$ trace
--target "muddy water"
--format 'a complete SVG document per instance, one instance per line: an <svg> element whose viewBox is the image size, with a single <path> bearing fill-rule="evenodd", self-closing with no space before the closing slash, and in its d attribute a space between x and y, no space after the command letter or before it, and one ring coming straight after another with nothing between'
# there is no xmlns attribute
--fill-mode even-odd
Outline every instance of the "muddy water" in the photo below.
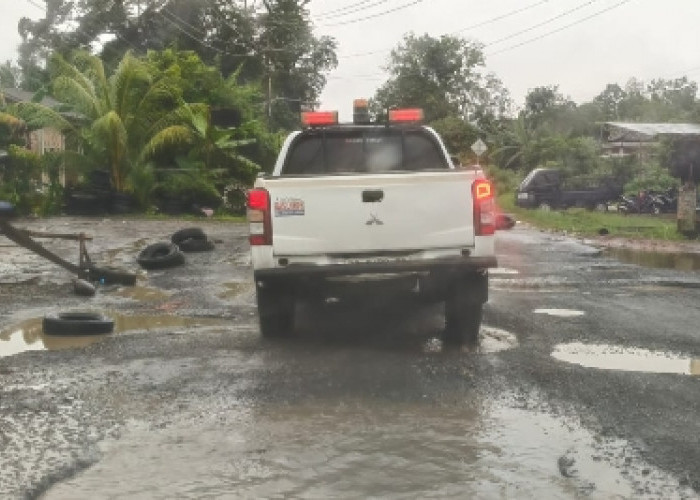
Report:
<svg viewBox="0 0 700 500"><path fill-rule="evenodd" d="M90 469L48 490L45 499L101 498L431 498L629 498L635 495L635 482L668 479L652 468L622 470L613 457L625 446L625 442L597 440L575 422L499 404L489 404L478 399L444 407L427 404L399 404L368 400L316 401L299 405L265 405L257 408L243 407L226 415L224 424L210 419L194 432L189 425L180 422L157 432L136 421L117 439L102 444L102 459Z"/></svg>
<svg viewBox="0 0 700 500"><path fill-rule="evenodd" d="M651 268L662 268L679 270L684 271L695 271L700 270L700 253L672 253L648 252L622 248L613 248L605 250L604 254L608 256L613 257L627 263L638 265Z"/></svg>
<svg viewBox="0 0 700 500"><path fill-rule="evenodd" d="M110 335L82 335L78 336L60 335L45 335L42 330L42 318L32 318L6 328L0 331L0 357L8 356L31 350L58 350L85 347L89 345L107 339ZM226 324L223 320L206 318L183 317L171 315L154 316L138 315L133 316L108 312L106 315L114 320L114 333L120 333L130 331L146 331L167 328L184 327L182 328L214 326Z"/></svg>

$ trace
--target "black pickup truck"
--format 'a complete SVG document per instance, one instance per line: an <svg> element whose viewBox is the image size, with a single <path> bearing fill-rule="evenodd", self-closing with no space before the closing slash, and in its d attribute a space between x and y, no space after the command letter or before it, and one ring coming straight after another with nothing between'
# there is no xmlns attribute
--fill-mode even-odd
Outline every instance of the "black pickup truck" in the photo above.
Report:
<svg viewBox="0 0 700 500"><path fill-rule="evenodd" d="M607 210L608 203L618 199L622 193L622 185L614 181L602 181L596 185L582 189L565 189L562 185L561 174L559 170L550 168L537 168L530 172L521 183L516 193L516 205L525 208L539 208L545 210L556 208L581 207L603 211Z"/></svg>

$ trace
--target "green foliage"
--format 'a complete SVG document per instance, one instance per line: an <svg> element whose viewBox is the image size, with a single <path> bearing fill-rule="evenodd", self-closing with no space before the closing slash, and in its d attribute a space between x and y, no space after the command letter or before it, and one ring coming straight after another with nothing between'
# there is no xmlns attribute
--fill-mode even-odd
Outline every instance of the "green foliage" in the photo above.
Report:
<svg viewBox="0 0 700 500"><path fill-rule="evenodd" d="M177 79L185 102L205 102L215 107L228 104L220 101L217 79L235 74L243 84L252 84L258 91L264 89L255 103L263 112L271 102L268 124L271 130L286 129L298 126L298 110L302 104L314 105L318 101L326 81L325 74L337 65L335 39L315 35L305 0L269 0L247 8L239 2L225 2L221 0L169 0L158 2L145 2L141 0L97 0L91 1L47 0L46 18L35 21L25 18L20 21L19 30L23 40L20 49L20 63L24 88L36 90L50 82L42 63L55 51L67 59L73 49L87 50L98 41L102 49L101 58L107 69L115 69L129 50L139 54L151 53L147 62L157 71ZM115 35L103 44L105 35Z"/></svg>
<svg viewBox="0 0 700 500"><path fill-rule="evenodd" d="M507 112L510 102L507 92L497 78L485 72L483 51L480 44L449 35L436 38L427 35L419 36L409 33L392 53L386 69L390 72L390 79L380 87L371 101L372 112L379 117L385 110L398 107L421 107L426 115L426 121L431 122L451 116L459 116L470 122L478 123L487 118L501 116Z"/></svg>
<svg viewBox="0 0 700 500"><path fill-rule="evenodd" d="M47 180L42 187L42 194L41 203L38 209L38 214L42 216L56 215L61 212L64 190L60 182L60 177L61 171L64 167L64 156L59 152L48 152L40 157L41 168Z"/></svg>
<svg viewBox="0 0 700 500"><path fill-rule="evenodd" d="M32 152L16 145L10 145L8 149L8 156L4 162L0 163L0 178L2 182L0 186L0 198L8 201L15 205L18 211L26 214L35 212L40 202L40 191L41 161L39 156Z"/></svg>
<svg viewBox="0 0 700 500"><path fill-rule="evenodd" d="M156 178L155 169L152 163L138 162L129 172L127 179L129 190L133 195L138 207L143 210L147 210L151 208L152 201L152 197L156 184Z"/></svg>
<svg viewBox="0 0 700 500"><path fill-rule="evenodd" d="M497 194L504 193L514 193L525 175L513 170L500 168L495 165L485 165L484 170L488 178L494 185Z"/></svg>
<svg viewBox="0 0 700 500"><path fill-rule="evenodd" d="M176 200L180 207L189 208L195 204L204 207L217 208L222 202L221 195L212 182L195 170L190 172L182 172L168 173L167 178L162 182L158 183L155 189L155 193L156 197L162 200Z"/></svg>
<svg viewBox="0 0 700 500"><path fill-rule="evenodd" d="M679 182L670 175L669 170L661 165L658 160L646 160L648 161L637 162L635 166L635 176L624 185L624 193L636 194L640 191L645 190L651 190L664 191L672 187L677 187Z"/></svg>
<svg viewBox="0 0 700 500"><path fill-rule="evenodd" d="M508 193L498 196L498 205L504 211L515 215L518 220L525 221L541 228L564 232L571 235L586 236L597 236L600 229L605 228L611 236L640 239L683 240L683 236L677 232L675 220L655 217L627 216L615 213L603 213L577 208L573 208L565 210L549 211L526 209L515 206L513 194Z"/></svg>
<svg viewBox="0 0 700 500"><path fill-rule="evenodd" d="M470 150L471 145L476 141L479 136L477 129L460 118L456 116L448 116L430 123L430 124L441 136L449 152L454 154L463 155Z"/></svg>

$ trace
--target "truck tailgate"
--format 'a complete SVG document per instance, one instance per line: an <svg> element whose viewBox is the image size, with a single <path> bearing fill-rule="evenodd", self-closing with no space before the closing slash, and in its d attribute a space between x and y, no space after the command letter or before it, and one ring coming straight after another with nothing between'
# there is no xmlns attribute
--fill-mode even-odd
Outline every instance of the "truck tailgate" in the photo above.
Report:
<svg viewBox="0 0 700 500"><path fill-rule="evenodd" d="M264 179L262 185L268 189L271 198L273 247L275 255L292 255L370 253L444 248L469 247L474 245L473 211L471 186L476 176L475 172L458 170L439 172L394 173L388 174L309 177L281 177Z"/></svg>

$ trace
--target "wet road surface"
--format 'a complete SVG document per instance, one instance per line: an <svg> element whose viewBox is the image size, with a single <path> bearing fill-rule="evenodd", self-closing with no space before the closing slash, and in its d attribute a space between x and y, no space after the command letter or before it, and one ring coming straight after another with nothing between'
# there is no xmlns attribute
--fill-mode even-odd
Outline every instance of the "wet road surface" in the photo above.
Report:
<svg viewBox="0 0 700 500"><path fill-rule="evenodd" d="M141 274L137 288L103 287L93 300L70 296L66 273L14 251L0 272L0 497L6 498L431 498L700 498L700 365L700 272L636 266L570 239L519 228L498 235L499 269L494 270L479 351L445 350L438 339L442 323L442 309L376 297L371 304L300 304L297 340L264 342L258 333L243 224L198 224L218 241L214 252L189 256L185 267ZM89 230L110 235L92 244L99 262L133 267L136 250L183 225L163 221L123 225L108 221L78 221ZM96 341L48 338L41 333L39 319L48 311L87 307L111 313L117 320L117 332ZM66 259L75 251L67 245Z"/></svg>

